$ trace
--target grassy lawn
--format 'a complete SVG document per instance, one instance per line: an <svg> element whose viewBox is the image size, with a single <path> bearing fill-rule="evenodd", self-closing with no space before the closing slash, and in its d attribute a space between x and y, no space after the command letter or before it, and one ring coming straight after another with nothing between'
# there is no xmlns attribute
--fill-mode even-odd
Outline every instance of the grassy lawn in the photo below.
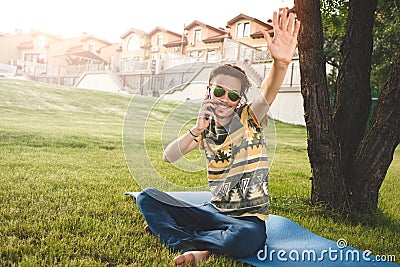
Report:
<svg viewBox="0 0 400 267"><path fill-rule="evenodd" d="M152 109L153 99L140 97L131 102L131 96L99 92L13 80L0 79L0 266L170 266L174 255L155 238L143 234L144 220L130 197L124 196L124 192L141 190L139 185L147 185L144 178L151 177L150 184L157 180L154 176L167 177L168 182L181 186L201 188L204 184L205 170L201 166L201 153L192 152L178 168L161 161L162 148L175 136L189 127L190 123L182 126L187 117L171 120L168 115L178 103L172 102L160 102ZM310 171L306 148L306 132L304 127L288 125L276 122L276 151L270 175L270 201L271 213L288 217L308 229L322 236L334 240L346 238L348 245L380 255L394 254L400 264L400 197L400 149L396 151L394 160L381 189L379 207L376 213L348 217L330 212L326 212L309 204L310 186ZM203 266L237 266L232 259L214 256ZM148 121L143 128L131 124L140 122L141 116L148 114ZM150 109L151 113L129 112L131 105L136 105L135 111ZM124 119L127 109L131 119L124 128ZM185 164L192 168L199 166L195 171L188 173ZM181 125L177 133L170 130L176 125ZM161 127L159 121L171 121ZM196 107L184 107L184 109L195 111ZM144 138L140 136L143 129L146 133Z"/></svg>

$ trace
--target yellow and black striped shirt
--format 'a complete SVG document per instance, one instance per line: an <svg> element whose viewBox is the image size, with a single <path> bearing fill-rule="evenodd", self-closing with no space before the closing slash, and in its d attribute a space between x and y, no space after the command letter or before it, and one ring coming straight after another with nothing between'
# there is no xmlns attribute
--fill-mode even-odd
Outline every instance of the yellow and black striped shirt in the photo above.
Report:
<svg viewBox="0 0 400 267"><path fill-rule="evenodd" d="M263 220L268 219L268 161L266 151L266 145L262 126L260 126L249 106L246 105L237 111L229 124L225 126L216 126L214 120L211 120L210 125L198 138L200 148L204 150L206 155L209 187L212 194L212 198L211 203L219 210L230 216L256 216Z"/></svg>

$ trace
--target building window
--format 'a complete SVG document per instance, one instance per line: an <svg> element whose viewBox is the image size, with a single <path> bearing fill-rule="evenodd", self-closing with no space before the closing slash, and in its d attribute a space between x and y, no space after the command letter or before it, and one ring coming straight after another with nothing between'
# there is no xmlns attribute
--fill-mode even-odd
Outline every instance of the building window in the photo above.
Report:
<svg viewBox="0 0 400 267"><path fill-rule="evenodd" d="M91 41L88 45L88 51L94 51L94 43L92 42Z"/></svg>
<svg viewBox="0 0 400 267"><path fill-rule="evenodd" d="M45 63L45 54L41 53L25 53L24 56L24 60L29 62L42 63L42 64Z"/></svg>
<svg viewBox="0 0 400 267"><path fill-rule="evenodd" d="M45 48L46 41L44 36L41 36L37 38L36 45L37 48Z"/></svg>
<svg viewBox="0 0 400 267"><path fill-rule="evenodd" d="M246 23L239 23L237 26L237 38L248 37L249 37L250 33L250 23L248 22L244 22Z"/></svg>
<svg viewBox="0 0 400 267"><path fill-rule="evenodd" d="M163 45L163 34L161 34L157 36L157 46L159 46Z"/></svg>
<svg viewBox="0 0 400 267"><path fill-rule="evenodd" d="M140 49L139 40L137 36L136 35L132 35L134 36L131 36L128 42L127 46L127 50L129 51L133 51L138 50Z"/></svg>
<svg viewBox="0 0 400 267"><path fill-rule="evenodd" d="M30 62L34 62L36 60L37 56L36 54L26 53L24 56L24 60Z"/></svg>
<svg viewBox="0 0 400 267"><path fill-rule="evenodd" d="M201 29L196 29L194 33L194 42L196 42L201 40Z"/></svg>

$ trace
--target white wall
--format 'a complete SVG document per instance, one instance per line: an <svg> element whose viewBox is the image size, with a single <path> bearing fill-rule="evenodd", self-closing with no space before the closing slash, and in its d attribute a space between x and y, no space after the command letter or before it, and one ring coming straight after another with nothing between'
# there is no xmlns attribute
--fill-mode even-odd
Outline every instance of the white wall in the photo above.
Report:
<svg viewBox="0 0 400 267"><path fill-rule="evenodd" d="M171 94L165 93L162 97L166 99L184 101L189 101L187 100L193 101L197 100L201 102L204 98L206 94L207 83L190 83L184 90L180 91L175 91Z"/></svg>
<svg viewBox="0 0 400 267"><path fill-rule="evenodd" d="M121 90L121 85L115 79L110 72L104 72L102 73L85 73L75 86L76 88L90 89L109 92L120 92Z"/></svg>
<svg viewBox="0 0 400 267"><path fill-rule="evenodd" d="M281 90L278 94L275 100L272 104L270 108L270 116L274 119L287 123L298 125L302 125L305 126L304 112L303 103L303 98L300 91L300 87L299 90L284 90L287 88L281 88Z"/></svg>

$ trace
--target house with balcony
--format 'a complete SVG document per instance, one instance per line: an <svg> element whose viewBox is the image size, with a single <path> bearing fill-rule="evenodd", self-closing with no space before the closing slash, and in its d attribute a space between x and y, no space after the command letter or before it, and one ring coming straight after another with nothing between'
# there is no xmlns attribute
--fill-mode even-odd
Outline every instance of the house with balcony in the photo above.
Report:
<svg viewBox="0 0 400 267"><path fill-rule="evenodd" d="M185 27L186 32L187 43L186 47L185 52L186 57L195 61L201 58L206 62L216 62L221 60L223 52L223 46L225 38L229 37L229 32L222 28L216 28L196 20L191 23Z"/></svg>
<svg viewBox="0 0 400 267"><path fill-rule="evenodd" d="M84 34L80 37L65 39L54 43L49 46L49 61L54 65L83 65L102 64L107 65L113 55L114 54L108 53L104 53L105 49L113 45L107 41L86 33L82 33Z"/></svg>
<svg viewBox="0 0 400 267"><path fill-rule="evenodd" d="M184 50L185 40L184 36L175 32L168 30L158 26L155 28L148 34L150 39L150 55L152 67L152 72L158 72L173 65L175 61L182 61L182 55Z"/></svg>
<svg viewBox="0 0 400 267"><path fill-rule="evenodd" d="M229 29L231 39L225 40L224 49L224 60L226 61L235 60L247 63L245 64L262 63L272 61L267 51L267 45L262 32L264 29L273 37L273 26L270 24L244 14L240 14L227 22L226 28Z"/></svg>
<svg viewBox="0 0 400 267"><path fill-rule="evenodd" d="M35 66L39 64L44 65L49 63L49 59L51 56L49 53L49 49L50 45L61 40L62 40L61 36L49 34L41 31L33 30L28 33L17 32L15 35L7 35L6 37L0 38L0 45L2 50L8 53L2 53L2 57L1 61L16 67L16 71L20 74L25 73L32 75L36 74L36 70ZM44 70L38 70L41 72Z"/></svg>
<svg viewBox="0 0 400 267"><path fill-rule="evenodd" d="M17 59L23 60L24 61L37 63L42 64L46 64L51 56L48 50L51 44L58 42L63 39L61 36L49 34L41 31L33 31L28 35L31 37L29 40L19 43L17 47L18 51L18 55Z"/></svg>
<svg viewBox="0 0 400 267"><path fill-rule="evenodd" d="M234 40L246 44L250 46L264 51L266 47L266 43L263 35L262 30L267 30L271 34L273 34L273 28L272 24L264 22L258 19L248 16L244 14L240 14L227 22L227 26L230 30L232 40Z"/></svg>
<svg viewBox="0 0 400 267"><path fill-rule="evenodd" d="M148 62L146 62L150 57L150 50L149 52L150 44L150 39L147 33L138 29L132 28L121 35L122 42L120 51L118 54L120 64L119 65L119 71L124 72L132 72L139 69L140 70L148 68Z"/></svg>
<svg viewBox="0 0 400 267"><path fill-rule="evenodd" d="M180 39L174 39L167 41L169 42L164 42L163 46L167 48L168 49L168 53L173 53L171 54L175 56L178 55L184 55L185 53L186 48L187 44L188 44L186 35L180 35Z"/></svg>
<svg viewBox="0 0 400 267"><path fill-rule="evenodd" d="M98 64L107 65L115 55L117 49L120 45L116 44L112 44L107 41L85 33L79 37L64 39L61 36L49 34L41 31L32 31L28 33L17 32L16 34L10 34L0 38L0 46L4 52L5 49L9 53L2 53L0 57L0 63L4 64L8 64L19 67L23 73L33 76L49 74L50 75L62 75L61 67Z"/></svg>
<svg viewBox="0 0 400 267"><path fill-rule="evenodd" d="M2 53L0 53L0 64L5 64L16 65L16 60L20 58L20 49L17 47L21 45L20 44L29 42L33 38L27 33L18 32L14 34L7 34L3 33L0 37L0 46ZM3 51L7 51L6 53Z"/></svg>
<svg viewBox="0 0 400 267"><path fill-rule="evenodd" d="M184 44L182 35L158 26L154 29L148 34L150 39L150 56L152 60L159 59L166 59L168 56L168 54L182 54L183 43Z"/></svg>

